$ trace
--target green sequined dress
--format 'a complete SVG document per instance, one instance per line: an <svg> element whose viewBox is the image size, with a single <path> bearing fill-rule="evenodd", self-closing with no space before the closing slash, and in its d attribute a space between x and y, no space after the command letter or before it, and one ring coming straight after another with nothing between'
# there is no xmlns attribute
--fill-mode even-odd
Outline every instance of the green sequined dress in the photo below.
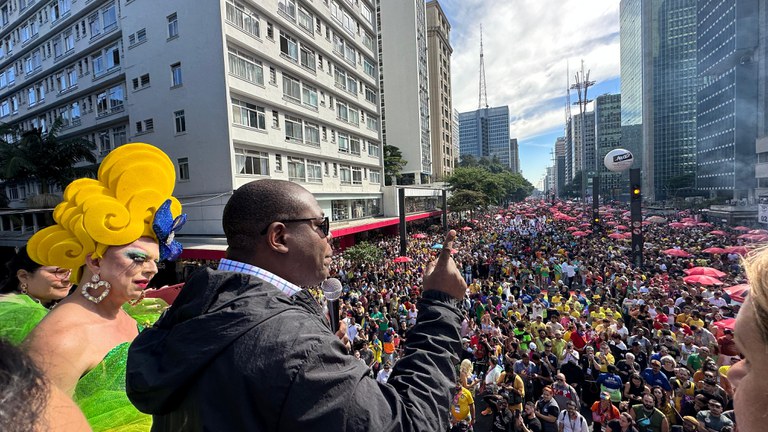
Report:
<svg viewBox="0 0 768 432"><path fill-rule="evenodd" d="M126 342L113 348L97 366L88 372L78 381L73 398L85 415L94 432L147 432L151 429L152 420L151 416L140 412L132 405L127 397L125 387L126 362L130 344ZM159 318L160 314L168 305L160 299L145 299L136 307L126 305L123 309L136 319L140 329L153 323Z"/></svg>
<svg viewBox="0 0 768 432"><path fill-rule="evenodd" d="M0 296L0 337L8 341L14 345L19 345L24 339L39 323L47 314L48 310L38 302L25 294L8 294Z"/></svg>

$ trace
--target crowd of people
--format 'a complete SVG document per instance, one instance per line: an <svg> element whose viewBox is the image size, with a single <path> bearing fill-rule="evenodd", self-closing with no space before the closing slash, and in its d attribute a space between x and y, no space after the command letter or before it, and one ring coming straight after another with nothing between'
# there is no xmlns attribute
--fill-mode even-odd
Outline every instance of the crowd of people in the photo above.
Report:
<svg viewBox="0 0 768 432"><path fill-rule="evenodd" d="M768 336L768 290L762 273L768 268L768 253L747 251L767 232L741 227L715 227L686 212L645 218L641 267L626 235L630 214L620 205L600 207L599 224L582 222L587 211L577 203L529 201L466 215L451 214L449 233L428 225L411 232L406 256L398 257L401 239L381 236L370 240L386 258L373 262L354 262L333 251L328 219L310 193L295 183L269 180L252 182L237 190L225 209L223 225L229 247L226 259L191 276L169 310L162 300L144 298L160 260L178 258L182 248L174 235L184 222L179 203L172 195L175 174L168 157L152 146L131 143L114 151L104 160L97 179L77 179L64 193L65 200L54 212L55 225L38 232L8 265L10 276L0 288L0 351L13 362L0 362L0 399L17 398L26 409L0 410L3 430L29 430L28 424L52 430L114 430L354 430L465 430L504 432L668 432L674 430L717 432L761 430L761 414L753 408L767 399L761 382ZM334 334L325 316L321 281L333 276L342 283L339 330ZM750 295L727 287L746 283L749 274ZM147 185L133 180L145 173L156 173Z"/></svg>
<svg viewBox="0 0 768 432"><path fill-rule="evenodd" d="M604 224L596 234L573 236L574 221L554 219L553 214L578 213L578 205L539 203L520 204L465 220L454 219L451 224L463 230L453 255L470 289L463 303L461 366L450 412L457 431L479 423L493 431L552 431L611 430L666 431L678 429L725 432L734 428L733 387L726 376L729 368L742 358L734 340L733 320L742 305L721 288L746 282L740 253L708 253L703 250L721 245L748 246L738 230L721 231L702 221L680 225L674 220L696 220L687 213L675 214L674 219L644 224L644 267L633 267L629 241L607 237L629 216L620 208L603 207ZM342 307L354 355L371 368L371 373L383 383L416 316L422 266L428 261L440 236L415 234L407 253L414 261L395 263L400 240L381 238L374 243L388 255L387 261L369 265L345 261L343 255L336 258L332 271L345 285ZM687 270L704 267L717 276L716 281L686 282ZM672 247L681 253L663 253Z"/></svg>

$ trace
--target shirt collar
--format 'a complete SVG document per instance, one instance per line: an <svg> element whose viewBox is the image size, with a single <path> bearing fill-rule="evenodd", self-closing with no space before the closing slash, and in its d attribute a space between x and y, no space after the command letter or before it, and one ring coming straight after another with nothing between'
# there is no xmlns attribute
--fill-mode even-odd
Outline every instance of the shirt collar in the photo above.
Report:
<svg viewBox="0 0 768 432"><path fill-rule="evenodd" d="M275 286L282 292L288 296L292 296L301 291L302 288L268 271L256 266L241 262L224 258L219 262L218 269L220 271L227 271L241 273L255 276Z"/></svg>

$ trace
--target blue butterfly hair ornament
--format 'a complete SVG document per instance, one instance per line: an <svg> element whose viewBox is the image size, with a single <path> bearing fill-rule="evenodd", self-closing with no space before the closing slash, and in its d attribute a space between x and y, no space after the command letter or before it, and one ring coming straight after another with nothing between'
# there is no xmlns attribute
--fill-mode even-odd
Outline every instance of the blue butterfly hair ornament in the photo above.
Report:
<svg viewBox="0 0 768 432"><path fill-rule="evenodd" d="M181 214L174 219L170 209L172 200L168 199L159 207L154 216L152 227L155 234L158 239L159 244L160 260L174 261L179 257L183 249L181 243L175 240L175 234L185 223L187 218L187 214Z"/></svg>

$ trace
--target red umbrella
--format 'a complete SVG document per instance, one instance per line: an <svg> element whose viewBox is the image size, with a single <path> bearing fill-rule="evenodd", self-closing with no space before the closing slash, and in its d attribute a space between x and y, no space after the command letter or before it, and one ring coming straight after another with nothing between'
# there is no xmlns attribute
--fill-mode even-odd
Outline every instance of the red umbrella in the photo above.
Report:
<svg viewBox="0 0 768 432"><path fill-rule="evenodd" d="M750 287L748 284L739 284L722 289L730 296L732 300L741 303L743 303L749 291Z"/></svg>
<svg viewBox="0 0 768 432"><path fill-rule="evenodd" d="M703 253L716 254L723 254L728 252L725 249L716 247L712 247L702 250Z"/></svg>
<svg viewBox="0 0 768 432"><path fill-rule="evenodd" d="M756 234L763 235L768 234L768 231L763 229L756 229L748 232L750 234Z"/></svg>
<svg viewBox="0 0 768 432"><path fill-rule="evenodd" d="M647 220L652 223L663 223L667 221L664 217L660 216L652 216L647 219Z"/></svg>
<svg viewBox="0 0 768 432"><path fill-rule="evenodd" d="M578 228L576 227L571 226L571 227L566 228L567 231L578 231Z"/></svg>
<svg viewBox="0 0 768 432"><path fill-rule="evenodd" d="M723 282L713 277L704 275L690 275L692 276L687 276L683 278L684 282L691 284L698 283L704 285L723 285Z"/></svg>
<svg viewBox="0 0 768 432"><path fill-rule="evenodd" d="M710 231L709 234L714 235L722 236L728 234L721 230L712 230L714 231Z"/></svg>
<svg viewBox="0 0 768 432"><path fill-rule="evenodd" d="M747 227L743 226L737 226L732 229L739 231L750 231L751 229Z"/></svg>
<svg viewBox="0 0 768 432"><path fill-rule="evenodd" d="M412 235L412 238L417 239L422 239L427 238L427 235L422 233L417 233Z"/></svg>
<svg viewBox="0 0 768 432"><path fill-rule="evenodd" d="M461 228L464 231L468 231L472 230L472 228L468 226L465 226Z"/></svg>
<svg viewBox="0 0 768 432"><path fill-rule="evenodd" d="M613 233L608 235L609 238L618 239L625 239L624 234L620 233Z"/></svg>
<svg viewBox="0 0 768 432"><path fill-rule="evenodd" d="M590 223L586 223L586 222L581 224L578 226L585 228L590 227L591 225Z"/></svg>
<svg viewBox="0 0 768 432"><path fill-rule="evenodd" d="M686 227L686 225L685 223L677 222L673 222L668 225L672 228L682 228Z"/></svg>
<svg viewBox="0 0 768 432"><path fill-rule="evenodd" d="M398 263L412 262L413 261L410 257L404 256L399 256L394 259L393 262Z"/></svg>
<svg viewBox="0 0 768 432"><path fill-rule="evenodd" d="M713 325L721 329L721 331L727 329L734 330L735 326L736 319L734 318L726 318L726 319L718 321L713 323Z"/></svg>
<svg viewBox="0 0 768 432"><path fill-rule="evenodd" d="M579 237L588 235L586 234L588 233L581 231L575 231L571 234L575 237Z"/></svg>
<svg viewBox="0 0 768 432"><path fill-rule="evenodd" d="M627 226L623 225L616 225L615 229L627 230L628 228Z"/></svg>
<svg viewBox="0 0 768 432"><path fill-rule="evenodd" d="M748 250L748 248L744 246L732 246L730 247L726 247L725 249L726 253L733 253L738 254L743 256L747 254Z"/></svg>
<svg viewBox="0 0 768 432"><path fill-rule="evenodd" d="M680 257L691 257L691 255L687 252L681 249L677 249L671 248L673 249L668 249L661 252L663 253L671 256Z"/></svg>
<svg viewBox="0 0 768 432"><path fill-rule="evenodd" d="M723 272L711 267L701 266L703 267L694 267L690 269L685 269L683 272L690 276L695 275L702 275L711 276L717 278L721 278L727 275Z"/></svg>
<svg viewBox="0 0 768 432"><path fill-rule="evenodd" d="M701 222L696 224L699 226L704 227L710 227L714 226L710 223L706 222Z"/></svg>

